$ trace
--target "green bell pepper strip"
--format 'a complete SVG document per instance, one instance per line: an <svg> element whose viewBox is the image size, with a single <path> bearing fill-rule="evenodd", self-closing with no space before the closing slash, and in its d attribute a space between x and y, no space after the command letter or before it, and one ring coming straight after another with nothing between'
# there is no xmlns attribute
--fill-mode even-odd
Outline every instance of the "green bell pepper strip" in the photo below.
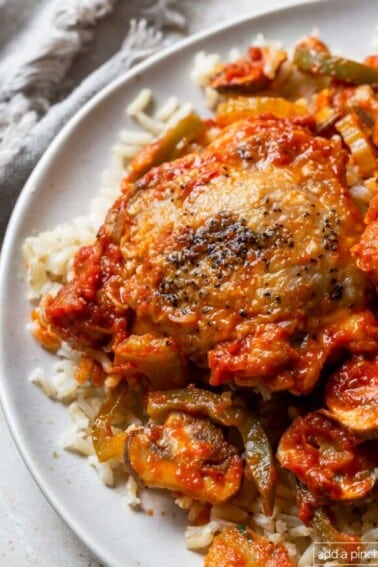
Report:
<svg viewBox="0 0 378 567"><path fill-rule="evenodd" d="M150 392L148 396L147 409L148 415L155 421L162 421L170 411L180 411L192 414L202 415L204 414L217 423L227 427L232 426L238 427L245 419L245 410L237 406L228 394L218 394L190 386L185 389L175 389L164 391L158 391Z"/></svg>
<svg viewBox="0 0 378 567"><path fill-rule="evenodd" d="M264 513L268 516L272 515L273 511L275 493L274 489L277 479L277 475L272 452L269 440L259 420L254 416L249 414L241 425L237 426L242 437L245 448L246 460L248 467L255 482L259 493L262 499Z"/></svg>
<svg viewBox="0 0 378 567"><path fill-rule="evenodd" d="M91 436L94 448L99 462L104 462L112 458L121 458L123 454L126 435L124 431L114 435L111 428L113 421L120 415L124 414L126 410L130 405L130 393L126 383L122 382L117 388L111 391L101 406L96 416L91 424Z"/></svg>
<svg viewBox="0 0 378 567"><path fill-rule="evenodd" d="M341 57L329 54L304 47L298 47L294 53L293 62L300 70L310 72L314 74L326 75L350 83L357 85L363 84L378 85L378 68Z"/></svg>
<svg viewBox="0 0 378 567"><path fill-rule="evenodd" d="M139 164L138 155L134 162L138 165L133 171L133 162L131 162L131 171L129 175L130 181L136 181L154 167L168 161L172 161L178 157L182 148L187 144L192 141L204 131L205 125L202 119L196 113L191 113L184 117L176 124L172 128L168 129L162 137L143 149L139 155L143 157L143 162Z"/></svg>
<svg viewBox="0 0 378 567"><path fill-rule="evenodd" d="M162 421L170 411L177 411L197 415L205 415L219 425L228 427L232 426L238 429L244 442L246 463L262 499L263 508L266 515L271 515L273 510L274 492L277 477L272 450L267 436L259 420L245 409L239 406L226 394L218 394L189 386L188 388L175 390L152 392L148 395L147 406L147 413L153 420Z"/></svg>

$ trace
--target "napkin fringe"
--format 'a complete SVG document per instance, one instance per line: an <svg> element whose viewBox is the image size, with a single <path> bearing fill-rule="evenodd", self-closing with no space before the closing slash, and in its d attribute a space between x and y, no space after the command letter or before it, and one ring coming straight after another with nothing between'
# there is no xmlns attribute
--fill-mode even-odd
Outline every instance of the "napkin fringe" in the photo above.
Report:
<svg viewBox="0 0 378 567"><path fill-rule="evenodd" d="M58 6L51 19L48 31L37 42L37 37L27 44L27 57L17 69L6 76L0 88L0 167L14 158L30 132L40 120L53 106L74 59L92 39L98 22L113 11L119 0L67 0L63 3L58 2ZM131 21L128 33L120 51L128 61L127 67L146 57L163 45L162 34L154 28L169 26L183 29L187 20L174 6L178 0L156 0L140 10L154 23L155 27L148 26L145 20Z"/></svg>
<svg viewBox="0 0 378 567"><path fill-rule="evenodd" d="M117 0L71 0L59 6L51 18L47 32L39 33L39 37L34 33L25 46L27 55L23 62L12 72L7 75L0 90L0 165L11 159L30 130L47 111L70 67L74 58L93 37L93 29L97 22L113 10Z"/></svg>
<svg viewBox="0 0 378 567"><path fill-rule="evenodd" d="M5 101L17 93L22 92L31 99L50 99L61 82L71 65L74 58L93 37L93 29L97 22L113 10L117 0L72 0L57 8L50 21L48 31L38 31L25 47L27 51L26 59L14 72L9 74L4 82L0 91L0 100Z"/></svg>
<svg viewBox="0 0 378 567"><path fill-rule="evenodd" d="M87 100L133 65L163 48L167 42L172 40L172 32L184 30L186 23L185 17L174 7L181 0L135 0L134 9L130 11L132 0L120 0L127 3L127 13L138 15L138 19L125 18L125 38L119 50L83 79L81 83L59 99L56 95L62 95L62 87L66 89L72 60L83 50L95 33L98 22L113 11L118 0L67 0L63 3L57 0L55 4L60 6L51 19L54 23L44 37L34 36L35 41L24 45L23 50L29 54L13 73L11 65L6 66L5 80L0 79L0 190L1 194L0 221L0 242L4 234L8 218L17 198L18 194L34 166L47 146L72 115L84 105Z"/></svg>

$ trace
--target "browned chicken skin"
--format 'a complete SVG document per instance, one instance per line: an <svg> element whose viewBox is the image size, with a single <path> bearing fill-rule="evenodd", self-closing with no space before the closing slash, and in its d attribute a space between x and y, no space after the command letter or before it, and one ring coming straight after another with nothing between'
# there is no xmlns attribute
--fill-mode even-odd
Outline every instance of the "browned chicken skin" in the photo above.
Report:
<svg viewBox="0 0 378 567"><path fill-rule="evenodd" d="M211 383L216 385L233 379L240 384L249 386L262 383L273 390L288 389L297 394L311 390L327 357L338 346L350 348L367 335L376 344L378 332L366 308L370 288L364 274L357 267L349 249L358 243L363 227L362 220L347 191L344 178L346 157L339 141L314 137L307 125L267 116L245 119L226 128L206 147L177 160L154 168L136 183L124 182L122 196L113 206L95 244L86 253L92 260L77 259L76 279L53 298L45 302L46 317L58 334L77 345L94 345L112 341L117 371L125 375L138 373L138 361L133 365L128 352L128 334L164 337L173 337L175 351L184 368L187 360L211 369ZM346 325L350 318L356 318L356 324Z"/></svg>

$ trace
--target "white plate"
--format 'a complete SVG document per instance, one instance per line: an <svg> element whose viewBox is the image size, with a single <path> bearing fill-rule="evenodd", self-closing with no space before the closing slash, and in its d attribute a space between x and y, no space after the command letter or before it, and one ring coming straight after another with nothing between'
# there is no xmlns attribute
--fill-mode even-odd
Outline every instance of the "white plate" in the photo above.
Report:
<svg viewBox="0 0 378 567"><path fill-rule="evenodd" d="M334 49L342 49L345 53L358 58L371 53L374 27L378 22L377 0L330 0L325 3L304 4L246 20L196 37L138 67L108 87L97 96L68 124L48 150L25 187L14 211L3 247L0 278L1 332L1 363L0 367L2 400L9 424L19 449L31 472L46 496L63 518L96 555L108 565L125 567L133 565L177 567L196 566L202 563L200 556L185 549L184 538L185 516L178 511L172 516L167 499L151 494L151 507L156 511L152 517L127 508L118 491L103 487L96 474L81 457L60 451L59 436L69 426L69 419L63 406L46 398L39 389L29 383L27 377L36 365L50 366L52 357L39 348L24 328L29 318L30 307L25 299L25 284L20 246L25 237L45 229L85 211L102 172L110 159L110 151L124 118L124 105L144 87L151 87L159 103L174 93L183 101L192 100L199 112L206 112L202 94L187 76L194 54L200 50L226 52L233 46L244 48L259 31L269 38L282 40L287 45L292 45L298 37L308 34L316 27L321 30L321 37ZM163 518L161 510L168 510Z"/></svg>

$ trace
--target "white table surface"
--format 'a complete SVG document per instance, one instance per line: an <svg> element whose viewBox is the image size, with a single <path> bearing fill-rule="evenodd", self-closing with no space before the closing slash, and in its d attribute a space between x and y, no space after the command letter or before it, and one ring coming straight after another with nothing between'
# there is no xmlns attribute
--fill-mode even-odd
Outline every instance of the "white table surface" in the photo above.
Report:
<svg viewBox="0 0 378 567"><path fill-rule="evenodd" d="M20 456L9 432L5 419L0 408L0 567L96 567L100 565L89 551L64 523L39 490ZM269 8L291 3L296 0L234 0L227 2L220 0L209 0L205 3L201 0L185 3L190 13L190 29L194 32L204 29L214 24L245 14L249 14L255 9ZM214 5L218 5L218 9L214 9Z"/></svg>

